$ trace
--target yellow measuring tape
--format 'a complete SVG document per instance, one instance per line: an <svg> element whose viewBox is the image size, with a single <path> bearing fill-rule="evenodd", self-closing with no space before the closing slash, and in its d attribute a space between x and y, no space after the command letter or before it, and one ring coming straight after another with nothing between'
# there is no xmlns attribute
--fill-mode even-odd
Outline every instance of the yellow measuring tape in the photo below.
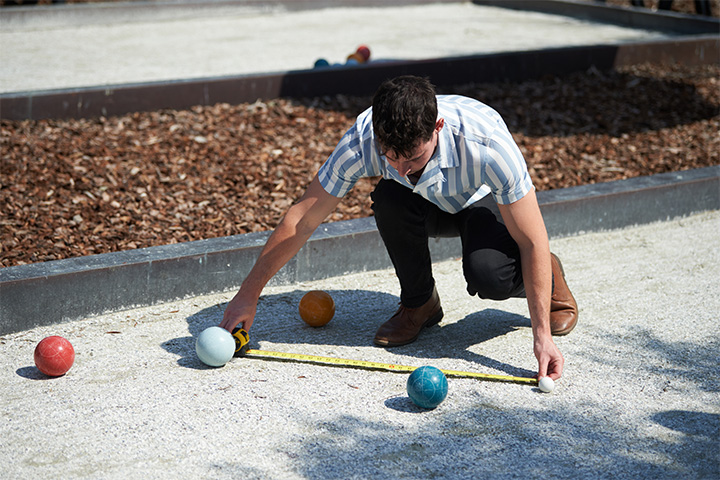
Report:
<svg viewBox="0 0 720 480"><path fill-rule="evenodd" d="M235 356L244 356L258 358L270 358L301 362L351 367L396 372L412 372L418 367L348 359L301 354L248 349L249 335L244 329L237 329L232 332L236 343L236 351ZM538 386L538 382L536 378L501 375L440 369L447 377L474 378L489 381L508 382Z"/></svg>

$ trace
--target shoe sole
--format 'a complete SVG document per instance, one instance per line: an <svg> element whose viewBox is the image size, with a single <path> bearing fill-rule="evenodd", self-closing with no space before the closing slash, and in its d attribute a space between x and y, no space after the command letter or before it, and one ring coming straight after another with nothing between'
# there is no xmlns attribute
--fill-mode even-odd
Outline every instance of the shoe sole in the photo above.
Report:
<svg viewBox="0 0 720 480"><path fill-rule="evenodd" d="M439 323L444 315L444 313L441 307L440 310L432 317L426 321L415 336L407 341L403 342L391 342L384 340L379 340L375 339L374 342L375 345L383 347L393 347L405 345L412 343L418 338L423 329L431 327Z"/></svg>
<svg viewBox="0 0 720 480"><path fill-rule="evenodd" d="M551 332L552 336L563 336L567 335L572 332L572 331L575 327L577 323L577 320L574 325L571 327L567 329L561 331L555 332Z"/></svg>

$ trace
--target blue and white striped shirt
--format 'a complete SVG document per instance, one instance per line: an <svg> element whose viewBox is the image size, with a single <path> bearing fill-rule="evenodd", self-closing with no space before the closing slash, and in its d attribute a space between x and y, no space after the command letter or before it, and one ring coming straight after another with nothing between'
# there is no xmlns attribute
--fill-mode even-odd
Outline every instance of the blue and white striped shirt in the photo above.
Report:
<svg viewBox="0 0 720 480"><path fill-rule="evenodd" d="M411 184L406 177L401 177L380 153L373 134L371 108L360 114L356 122L344 135L331 155L319 170L318 177L325 190L333 196L344 197L361 177L379 176L394 180L411 189L447 212L456 213L491 193L498 204L510 204L524 197L533 187L525 160L500 115L491 108L474 99L456 95L442 95L438 97L438 116L444 119L444 126L439 134L437 147L416 185Z"/></svg>

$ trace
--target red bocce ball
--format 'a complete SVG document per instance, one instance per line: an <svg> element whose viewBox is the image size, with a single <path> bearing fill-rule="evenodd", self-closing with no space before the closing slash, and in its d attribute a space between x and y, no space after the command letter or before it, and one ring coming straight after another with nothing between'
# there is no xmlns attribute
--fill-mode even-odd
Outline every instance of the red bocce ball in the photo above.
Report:
<svg viewBox="0 0 720 480"><path fill-rule="evenodd" d="M51 336L40 341L36 347L34 354L34 358L35 364L40 371L49 376L59 376L63 375L70 369L74 362L75 356L74 348L69 341L62 337L58 336Z"/></svg>

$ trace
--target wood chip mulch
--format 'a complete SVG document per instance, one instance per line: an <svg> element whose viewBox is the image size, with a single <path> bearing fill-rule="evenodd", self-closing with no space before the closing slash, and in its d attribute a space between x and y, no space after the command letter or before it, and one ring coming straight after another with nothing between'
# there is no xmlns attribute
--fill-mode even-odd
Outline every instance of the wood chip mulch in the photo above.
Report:
<svg viewBox="0 0 720 480"><path fill-rule="evenodd" d="M278 100L237 105L221 104L181 111L159 111L114 117L76 120L0 121L0 263L2 267L274 229L289 204L296 200L357 114L367 107L371 99L339 96L298 101ZM617 71L589 71L562 77L549 77L512 84L504 83L467 85L441 90L474 96L501 112L526 158L539 191L720 164L720 66L668 67L642 65ZM371 215L369 196L376 178L361 181L327 221L337 221Z"/></svg>

